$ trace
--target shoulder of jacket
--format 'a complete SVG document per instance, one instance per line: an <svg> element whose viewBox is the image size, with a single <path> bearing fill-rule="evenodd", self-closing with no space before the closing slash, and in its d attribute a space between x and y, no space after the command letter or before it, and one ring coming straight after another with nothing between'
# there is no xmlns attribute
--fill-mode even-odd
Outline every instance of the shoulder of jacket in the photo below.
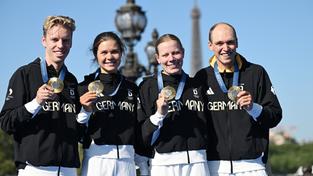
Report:
<svg viewBox="0 0 313 176"><path fill-rule="evenodd" d="M139 85L139 88L144 86L148 86L149 85L156 80L156 79L155 75L148 75L144 77L143 76L142 80Z"/></svg>
<svg viewBox="0 0 313 176"><path fill-rule="evenodd" d="M88 85L88 84L94 80L95 75L96 74L92 73L88 75L85 75L84 78L80 83L79 81L78 85L79 87Z"/></svg>
<svg viewBox="0 0 313 176"><path fill-rule="evenodd" d="M144 80L145 80L153 78L155 75L156 74L152 74L150 75L146 75L141 78Z"/></svg>
<svg viewBox="0 0 313 176"><path fill-rule="evenodd" d="M33 61L27 64L21 66L16 70L16 74L18 72L26 72L24 73L32 72L35 66L36 67L40 67L40 59L38 58Z"/></svg>
<svg viewBox="0 0 313 176"><path fill-rule="evenodd" d="M137 84L131 81L124 78L124 82L123 80L124 83L123 84L127 86L125 87L131 87L133 89L138 89L138 88Z"/></svg>
<svg viewBox="0 0 313 176"><path fill-rule="evenodd" d="M88 74L90 75L85 75L84 77L84 81L91 81L95 80L95 75L97 74L93 72L93 73Z"/></svg>

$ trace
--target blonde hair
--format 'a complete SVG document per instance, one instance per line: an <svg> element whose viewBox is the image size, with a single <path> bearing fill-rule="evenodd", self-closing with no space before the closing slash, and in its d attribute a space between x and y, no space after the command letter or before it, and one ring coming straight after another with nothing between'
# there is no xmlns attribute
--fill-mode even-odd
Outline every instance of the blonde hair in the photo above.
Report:
<svg viewBox="0 0 313 176"><path fill-rule="evenodd" d="M158 47L161 43L171 40L176 41L181 49L184 51L184 49L180 40L176 35L172 34L165 34L163 35L157 39L155 46L156 52L156 54L159 54Z"/></svg>
<svg viewBox="0 0 313 176"><path fill-rule="evenodd" d="M48 30L55 26L55 25L59 25L59 24L64 26L70 29L72 32L75 31L75 27L76 28L74 19L71 18L67 16L48 16L45 20L43 26L43 35L45 36Z"/></svg>

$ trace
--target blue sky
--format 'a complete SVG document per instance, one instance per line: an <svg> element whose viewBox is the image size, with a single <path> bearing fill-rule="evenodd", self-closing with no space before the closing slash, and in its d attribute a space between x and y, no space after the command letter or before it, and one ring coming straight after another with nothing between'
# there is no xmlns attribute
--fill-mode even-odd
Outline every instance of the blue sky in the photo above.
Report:
<svg viewBox="0 0 313 176"><path fill-rule="evenodd" d="M313 51L313 21L312 0L265 0L261 1L237 0L214 1L210 0L196 0L201 12L200 26L201 30L202 59L203 67L208 65L208 59L213 53L207 49L208 30L214 23L222 21L228 22L236 28L239 41L239 47L237 51L243 55L250 61L264 66L269 74L283 109L283 119L277 128L286 128L299 141L313 140L313 116L311 111L313 98L313 79L310 71L313 61L309 53ZM67 0L56 0L52 1L44 0L30 0L26 1L10 0L0 0L0 19L1 23L0 32L1 45L0 50L1 54L0 85L0 107L3 105L9 79L15 70L22 65L26 64L39 56L44 56L44 49L41 44L42 24L47 15L66 15L75 18L77 29L74 34L73 46L66 62L69 69L81 81L85 75L95 70L95 66L91 64L92 54L89 50L96 35L104 31L117 31L114 24L114 20L117 9L126 3L126 0L91 0L87 1ZM186 51L184 66L184 70L188 73L190 69L191 45L191 11L195 1L191 0L159 0L155 1L145 0L137 0L136 4L140 5L147 15L148 23L141 40L134 48L137 53L142 64L147 64L144 48L147 42L151 40L151 33L156 27L160 35L167 33L173 33L181 39Z"/></svg>

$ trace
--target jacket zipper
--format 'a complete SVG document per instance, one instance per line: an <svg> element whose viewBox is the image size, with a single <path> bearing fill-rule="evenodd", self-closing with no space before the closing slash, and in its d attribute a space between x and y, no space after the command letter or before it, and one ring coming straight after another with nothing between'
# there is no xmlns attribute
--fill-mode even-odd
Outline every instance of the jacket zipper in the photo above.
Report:
<svg viewBox="0 0 313 176"><path fill-rule="evenodd" d="M117 159L120 159L119 153L119 149L118 145L116 145L117 151Z"/></svg>

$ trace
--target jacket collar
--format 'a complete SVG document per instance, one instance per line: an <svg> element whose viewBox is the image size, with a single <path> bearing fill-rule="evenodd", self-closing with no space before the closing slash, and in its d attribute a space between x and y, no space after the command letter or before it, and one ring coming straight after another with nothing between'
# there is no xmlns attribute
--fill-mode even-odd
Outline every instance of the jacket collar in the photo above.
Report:
<svg viewBox="0 0 313 176"><path fill-rule="evenodd" d="M239 70L242 68L243 63L242 59L239 54L236 54L236 60L238 64ZM218 68L220 73L226 72L229 73L234 72L234 66L233 66L229 69L224 69ZM209 62L211 67L214 68L214 65L217 60L216 56L215 55L211 57Z"/></svg>

